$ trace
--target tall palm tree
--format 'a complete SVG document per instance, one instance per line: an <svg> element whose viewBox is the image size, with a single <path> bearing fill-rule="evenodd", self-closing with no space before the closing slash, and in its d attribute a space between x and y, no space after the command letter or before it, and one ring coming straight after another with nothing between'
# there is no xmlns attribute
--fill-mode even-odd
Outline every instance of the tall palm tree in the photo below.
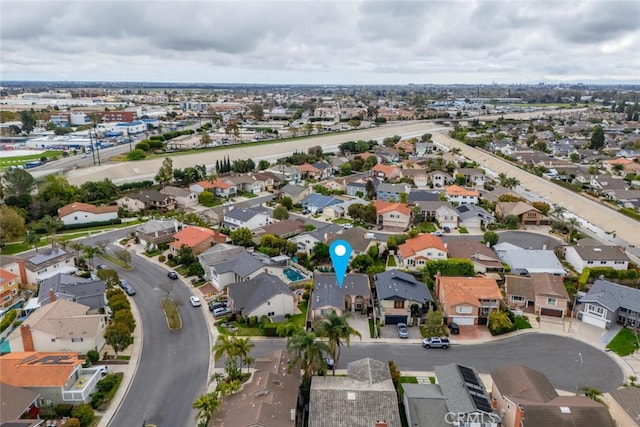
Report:
<svg viewBox="0 0 640 427"><path fill-rule="evenodd" d="M249 356L251 351L255 346L255 344L249 342L249 337L243 338L239 338L234 336L232 340L235 345L235 351L240 359L240 365L246 364L248 370L250 364L253 359Z"/></svg>
<svg viewBox="0 0 640 427"><path fill-rule="evenodd" d="M89 260L91 268L94 268L94 257L103 253L103 252L99 247L93 246L85 246L81 249L85 254Z"/></svg>
<svg viewBox="0 0 640 427"><path fill-rule="evenodd" d="M212 350L214 357L215 362L217 362L223 357L224 357L230 360L238 357L237 348L236 344L234 340L235 337L229 335L219 334L217 338Z"/></svg>
<svg viewBox="0 0 640 427"><path fill-rule="evenodd" d="M558 218L561 222L563 219L563 215L566 211L567 209L564 207L558 204L556 204L552 210L552 214Z"/></svg>
<svg viewBox="0 0 640 427"><path fill-rule="evenodd" d="M567 220L567 221L569 225L569 232L567 238L568 243L571 243L572 236L575 229L579 225L579 221L576 217L572 217Z"/></svg>
<svg viewBox="0 0 640 427"><path fill-rule="evenodd" d="M27 244L35 249L36 253L38 253L38 244L41 240L39 235L34 231L33 230L29 230L26 234L25 236L24 243Z"/></svg>
<svg viewBox="0 0 640 427"><path fill-rule="evenodd" d="M300 364L305 378L310 380L314 373L326 366L324 359L324 354L329 352L329 348L325 342L318 341L315 333L304 330L300 330L287 339L287 350L295 356L291 359L289 367L290 369Z"/></svg>
<svg viewBox="0 0 640 427"><path fill-rule="evenodd" d="M206 425L210 419L212 414L219 409L221 403L217 392L214 392L202 395L201 395L193 402L192 407L198 410L198 414L196 415L196 419L204 421L203 425Z"/></svg>
<svg viewBox="0 0 640 427"><path fill-rule="evenodd" d="M338 315L334 310L329 314L317 322L314 327L320 337L328 338L328 345L330 353L334 361L333 368L333 375L335 375L335 369L340 357L341 351L341 347L343 343L350 347L350 336L354 335L361 338L361 334L349 325L348 320L353 315L348 312L343 315Z"/></svg>
<svg viewBox="0 0 640 427"><path fill-rule="evenodd" d="M54 248L55 246L55 240L57 231L62 227L62 224L58 218L51 217L50 215L46 215L40 222L40 226L44 228L47 232L47 233L51 235L51 247Z"/></svg>

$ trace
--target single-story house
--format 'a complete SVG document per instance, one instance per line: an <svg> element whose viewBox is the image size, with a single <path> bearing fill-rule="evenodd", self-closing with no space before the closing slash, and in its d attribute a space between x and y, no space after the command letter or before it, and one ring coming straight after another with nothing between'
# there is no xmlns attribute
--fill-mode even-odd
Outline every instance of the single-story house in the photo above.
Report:
<svg viewBox="0 0 640 427"><path fill-rule="evenodd" d="M407 194L407 199L411 189L411 185L402 183L396 184L384 183L380 183L376 189L376 199L381 201L400 202L402 193Z"/></svg>
<svg viewBox="0 0 640 427"><path fill-rule="evenodd" d="M336 218L349 217L348 210L351 205L360 204L364 206L368 206L369 202L363 199L359 198L353 198L355 199L348 200L341 203L329 206L323 209L323 214L330 218Z"/></svg>
<svg viewBox="0 0 640 427"><path fill-rule="evenodd" d="M637 329L640 329L640 290L599 279L591 287L585 296L578 299L579 301L575 309L578 314L578 318L584 322L604 329L608 329L615 323Z"/></svg>
<svg viewBox="0 0 640 427"><path fill-rule="evenodd" d="M459 215L460 226L467 228L474 228L476 229L483 228L490 224L495 222L495 217L488 212L483 208L479 206L471 204L463 204L455 207L455 209Z"/></svg>
<svg viewBox="0 0 640 427"><path fill-rule="evenodd" d="M545 273L540 274L533 274L529 277L523 276L505 275L505 287L506 301L508 305L531 311L539 315L544 315L563 318L567 313L570 298L564 285L564 277Z"/></svg>
<svg viewBox="0 0 640 427"><path fill-rule="evenodd" d="M233 231L239 228L247 228L251 231L269 224L275 221L270 214L265 208L258 207L256 208L235 208L231 209L224 214L224 225Z"/></svg>
<svg viewBox="0 0 640 427"><path fill-rule="evenodd" d="M92 223L114 221L118 219L118 206L100 206L100 207L85 203L78 202L74 202L58 209L58 217L62 224L67 225L85 224Z"/></svg>
<svg viewBox="0 0 640 427"><path fill-rule="evenodd" d="M275 321L282 321L287 314L293 315L296 307L296 298L294 294L282 280L276 276L265 273L261 273L256 276L245 281L230 284L227 288L229 298L228 305L231 311L243 316L255 316L259 319L263 316L267 316Z"/></svg>
<svg viewBox="0 0 640 427"><path fill-rule="evenodd" d="M310 188L306 186L302 186L294 184L287 184L279 190L280 197L290 197L295 205L302 202L311 192Z"/></svg>
<svg viewBox="0 0 640 427"><path fill-rule="evenodd" d="M38 402L40 394L24 388L18 387L0 382L0 403L2 410L0 413L0 426L7 427L36 427L44 425L45 420L22 418L30 415L34 410L34 413L38 411Z"/></svg>
<svg viewBox="0 0 640 427"><path fill-rule="evenodd" d="M325 196L321 194L315 193L310 193L302 202L303 208L313 214L322 213L324 208L330 206L339 204L343 202L343 200L330 196Z"/></svg>
<svg viewBox="0 0 640 427"><path fill-rule="evenodd" d="M528 275L536 273L549 273L559 275L566 275L566 271L552 250L523 249L515 245L507 243L498 243L493 248L501 260L508 265L514 274L524 275Z"/></svg>
<svg viewBox="0 0 640 427"><path fill-rule="evenodd" d="M545 225L549 224L549 218L543 215L542 212L527 203L520 201L516 202L496 202L496 216L502 220L511 215L518 217L519 223L521 226L532 225Z"/></svg>
<svg viewBox="0 0 640 427"><path fill-rule="evenodd" d="M311 312L309 319L312 327L315 322L333 311L340 315L346 312L360 311L368 309L372 305L371 300L371 293L369 279L366 274L346 274L343 281L342 287L338 286L335 273L320 273L316 272L314 275L314 287L311 294L310 301L310 308Z"/></svg>
<svg viewBox="0 0 640 427"><path fill-rule="evenodd" d="M447 323L455 322L459 325L475 325L484 324L491 311L498 310L503 299L500 289L495 279L483 277L448 277L437 275L435 284L436 298L440 301L443 313L447 319Z"/></svg>
<svg viewBox="0 0 640 427"><path fill-rule="evenodd" d="M409 239L398 247L399 266L404 268L415 269L423 268L428 260L443 260L447 259L448 250L445 243L437 236L429 234L422 234L422 235Z"/></svg>
<svg viewBox="0 0 640 427"><path fill-rule="evenodd" d="M289 240L297 244L299 252L303 252L310 254L313 248L318 242L327 243L329 238L335 234L343 230L342 226L332 223L311 231L300 234L290 238Z"/></svg>
<svg viewBox="0 0 640 427"><path fill-rule="evenodd" d="M136 234L138 237L141 245L155 248L160 244L173 242L174 238L174 235L182 229L183 225L175 220L160 220L152 219L136 227Z"/></svg>
<svg viewBox="0 0 640 427"><path fill-rule="evenodd" d="M256 229L252 230L255 236L254 241L259 244L260 237L268 234L278 236L282 238L288 238L306 231L306 226L303 220L297 219L287 219L265 225Z"/></svg>
<svg viewBox="0 0 640 427"><path fill-rule="evenodd" d="M601 267L607 267L616 270L628 270L629 258L622 247L601 245L582 245L578 244L574 246L563 246L562 248L565 260L580 274L584 268Z"/></svg>
<svg viewBox="0 0 640 427"><path fill-rule="evenodd" d="M369 234L367 230L361 227L354 227L350 229L342 229L342 228L335 233L328 236L326 243L330 245L336 240L343 240L348 241L352 249L351 258L355 257L358 255L366 253L373 245L378 245L378 241L372 238L367 234Z"/></svg>
<svg viewBox="0 0 640 427"><path fill-rule="evenodd" d="M106 283L102 280L96 280L89 278L84 278L66 274L59 273L49 278L45 279L41 282L38 297L38 305L44 306L59 299L64 299L72 301L88 306L90 310L95 310L104 308L106 304L106 299L105 295L106 289Z"/></svg>
<svg viewBox="0 0 640 427"><path fill-rule="evenodd" d="M374 275L374 282L380 310L380 318L383 325L391 325L399 323L404 323L408 325L419 324L428 311L433 303L433 299L425 283L416 280L414 276L402 271L393 269Z"/></svg>
<svg viewBox="0 0 640 427"><path fill-rule="evenodd" d="M608 405L610 414L618 426L625 426L640 427L640 388L636 387L622 387L608 393L603 396L606 404Z"/></svg>
<svg viewBox="0 0 640 427"><path fill-rule="evenodd" d="M493 251L486 245L477 241L472 238L462 237L451 238L447 243L447 247L450 258L454 258L469 259L474 265L475 271L482 274L496 272L504 272L504 267L501 261L494 251Z"/></svg>

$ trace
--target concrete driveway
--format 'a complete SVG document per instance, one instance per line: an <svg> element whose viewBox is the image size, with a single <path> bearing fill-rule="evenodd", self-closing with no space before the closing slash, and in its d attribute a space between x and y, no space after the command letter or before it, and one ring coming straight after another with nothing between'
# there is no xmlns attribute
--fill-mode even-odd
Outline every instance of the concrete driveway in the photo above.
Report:
<svg viewBox="0 0 640 427"><path fill-rule="evenodd" d="M397 325L387 325L382 327L381 328L381 338L395 338L399 340L403 340L398 336ZM407 328L409 333L408 339L422 339L421 333L419 327L413 326Z"/></svg>
<svg viewBox="0 0 640 427"><path fill-rule="evenodd" d="M363 343L370 340L369 320L367 316L364 316L358 313L352 313L354 317L348 319L349 325L360 333L362 338ZM352 337L352 341L360 341L359 337Z"/></svg>

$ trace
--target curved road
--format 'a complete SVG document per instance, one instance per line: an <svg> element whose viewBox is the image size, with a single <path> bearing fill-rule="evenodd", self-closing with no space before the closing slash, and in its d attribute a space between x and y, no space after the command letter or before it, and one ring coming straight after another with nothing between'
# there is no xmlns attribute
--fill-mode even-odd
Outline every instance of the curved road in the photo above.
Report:
<svg viewBox="0 0 640 427"><path fill-rule="evenodd" d="M393 360L401 371L419 371L432 372L434 366L455 363L471 366L481 373L486 373L505 365L519 363L544 373L556 388L567 391L575 391L578 386L593 386L603 392L615 390L624 381L623 372L619 367L606 353L580 341L554 335L532 333L489 343L476 345L455 345L448 350L432 349L424 349L418 344L361 343L352 341L350 348L343 348L339 364L339 369L345 369L348 362L368 357L383 361ZM275 339L270 341L255 341L256 345L252 352L253 357L285 347L285 340ZM580 354L583 360L580 364Z"/></svg>
<svg viewBox="0 0 640 427"><path fill-rule="evenodd" d="M125 397L109 425L114 427L125 426L140 426L145 421L161 426L193 426L196 412L192 408L192 403L199 395L204 393L207 382L210 359L210 347L209 332L206 324L208 312L201 307L197 308L192 307L189 302L190 293L187 287L168 278L164 269L138 256L133 255L132 262L136 269L128 271L115 267L120 277L126 279L136 290L136 295L131 297L136 304L141 317L143 342L140 362ZM160 298L167 294L159 287L166 282L172 283L171 295L178 303L183 325L182 329L177 331L169 331L160 303ZM126 230L119 231L86 239L85 243L107 240L112 241L127 234Z"/></svg>

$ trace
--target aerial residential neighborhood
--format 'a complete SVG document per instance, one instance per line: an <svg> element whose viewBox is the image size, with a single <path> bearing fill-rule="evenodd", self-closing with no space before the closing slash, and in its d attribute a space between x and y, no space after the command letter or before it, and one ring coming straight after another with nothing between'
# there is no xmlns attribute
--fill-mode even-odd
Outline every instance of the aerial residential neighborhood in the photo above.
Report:
<svg viewBox="0 0 640 427"><path fill-rule="evenodd" d="M370 2L185 2L128 3L126 13L118 2L46 2L36 5L3 0L0 9L2 72L0 95L0 427L424 427L640 427L640 85L637 62L638 8L635 2Z"/></svg>

